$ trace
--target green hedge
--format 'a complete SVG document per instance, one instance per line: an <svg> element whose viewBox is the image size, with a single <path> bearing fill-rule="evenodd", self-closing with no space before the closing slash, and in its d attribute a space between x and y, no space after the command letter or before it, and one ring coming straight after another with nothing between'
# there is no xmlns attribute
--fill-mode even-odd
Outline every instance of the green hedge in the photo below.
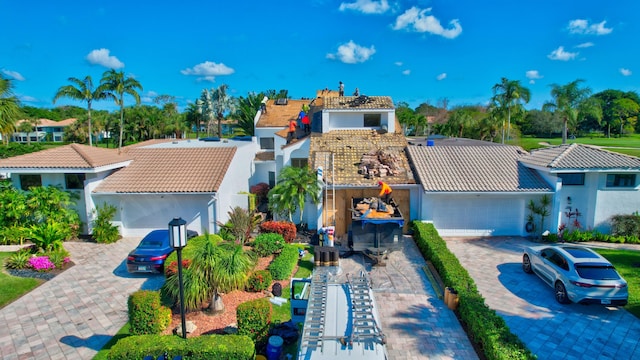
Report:
<svg viewBox="0 0 640 360"><path fill-rule="evenodd" d="M238 305L236 312L238 331L238 335L245 335L250 337L259 347L265 344L268 336L269 329L272 319L273 308L271 303L266 297L254 300L245 302Z"/></svg>
<svg viewBox="0 0 640 360"><path fill-rule="evenodd" d="M452 252L447 248L446 243L439 235L433 225L415 221L412 223L414 231L414 239L423 256L431 262L439 273L445 285L453 288L458 292L459 304L458 312L462 321L466 324L469 337L475 342L479 344L487 360L500 359L508 360L517 359L533 359L537 358L526 347L522 341L510 331L503 318L485 304L484 299L479 293L473 280Z"/></svg>
<svg viewBox="0 0 640 360"><path fill-rule="evenodd" d="M273 278L270 272L266 270L257 270L250 275L247 284L247 290L253 292L260 292L268 289L273 281Z"/></svg>
<svg viewBox="0 0 640 360"><path fill-rule="evenodd" d="M158 334L168 327L171 321L171 310L161 304L160 293L156 291L142 290L135 292L128 297L128 309L130 328L130 333L135 335L146 334Z"/></svg>
<svg viewBox="0 0 640 360"><path fill-rule="evenodd" d="M275 233L260 233L255 239L252 244L254 251L261 257L265 257L273 254L283 249L285 242L283 236L279 234Z"/></svg>
<svg viewBox="0 0 640 360"><path fill-rule="evenodd" d="M294 269L298 262L299 258L299 254L298 247L292 244L288 244L284 246L282 251L271 263L268 268L274 280L283 280L287 279L291 276Z"/></svg>
<svg viewBox="0 0 640 360"><path fill-rule="evenodd" d="M255 356L255 345L249 337L238 335L202 335L198 337L184 339L180 337L171 335L140 335L126 337L117 342L111 349L108 356L108 360L121 360L142 359L146 356L152 355L154 359L167 352L169 359L181 355L184 359L196 360L215 359L238 360L253 360Z"/></svg>

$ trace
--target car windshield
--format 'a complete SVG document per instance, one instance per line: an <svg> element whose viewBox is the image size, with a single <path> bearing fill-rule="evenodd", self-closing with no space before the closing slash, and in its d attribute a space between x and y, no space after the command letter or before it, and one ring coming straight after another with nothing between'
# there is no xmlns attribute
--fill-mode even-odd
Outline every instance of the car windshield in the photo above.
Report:
<svg viewBox="0 0 640 360"><path fill-rule="evenodd" d="M162 241L157 240L153 239L146 239L141 242L139 246L141 248L159 248L163 247L163 245Z"/></svg>
<svg viewBox="0 0 640 360"><path fill-rule="evenodd" d="M600 280L616 280L620 279L620 277L613 266L605 264L576 264L575 268L579 276L585 279Z"/></svg>

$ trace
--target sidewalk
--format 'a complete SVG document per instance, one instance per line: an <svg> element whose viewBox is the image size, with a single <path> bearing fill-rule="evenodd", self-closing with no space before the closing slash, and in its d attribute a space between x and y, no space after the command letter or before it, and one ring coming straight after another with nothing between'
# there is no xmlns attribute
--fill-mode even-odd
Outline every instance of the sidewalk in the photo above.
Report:
<svg viewBox="0 0 640 360"><path fill-rule="evenodd" d="M75 265L53 279L48 281L16 301L0 310L0 320L5 326L0 327L0 358L5 360L24 359L91 359L117 332L127 321L127 300L130 293L140 289L159 289L164 280L164 276L134 275L127 274L125 260L127 255L139 242L140 238L125 238L113 244L101 244L78 242L66 242L65 247L71 254L71 258Z"/></svg>

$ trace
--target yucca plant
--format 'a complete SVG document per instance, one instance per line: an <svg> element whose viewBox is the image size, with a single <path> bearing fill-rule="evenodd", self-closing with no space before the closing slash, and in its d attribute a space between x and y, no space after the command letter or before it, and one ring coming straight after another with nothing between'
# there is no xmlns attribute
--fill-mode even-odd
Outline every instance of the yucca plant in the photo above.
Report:
<svg viewBox="0 0 640 360"><path fill-rule="evenodd" d="M32 255L28 249L21 249L10 256L7 260L5 266L10 269L23 269L27 267L28 261Z"/></svg>

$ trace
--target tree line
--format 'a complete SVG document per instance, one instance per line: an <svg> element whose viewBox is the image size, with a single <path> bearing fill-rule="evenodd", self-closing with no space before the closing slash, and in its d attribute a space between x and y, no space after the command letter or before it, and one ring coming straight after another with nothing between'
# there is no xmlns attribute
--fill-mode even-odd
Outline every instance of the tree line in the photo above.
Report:
<svg viewBox="0 0 640 360"><path fill-rule="evenodd" d="M608 137L640 133L640 124L637 120L640 109L640 98L637 93L610 89L593 94L590 88L583 85L584 81L579 79L562 85L552 84L550 94L552 99L544 103L541 109L527 110L524 105L530 101L530 90L518 81L504 78L492 87L493 95L486 105L466 105L449 109L447 100L443 99L435 107L425 102L412 110L407 103L401 102L396 105L396 114L407 135L427 135L436 134L505 143L518 136L551 137L561 136L564 144L569 136L580 136L599 134Z"/></svg>

